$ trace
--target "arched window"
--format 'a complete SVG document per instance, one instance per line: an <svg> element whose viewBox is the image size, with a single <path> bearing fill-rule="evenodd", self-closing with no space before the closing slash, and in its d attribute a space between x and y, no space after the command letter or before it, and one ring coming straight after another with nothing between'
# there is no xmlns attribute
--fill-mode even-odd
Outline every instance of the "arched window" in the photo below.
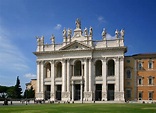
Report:
<svg viewBox="0 0 156 113"><path fill-rule="evenodd" d="M56 77L62 77L62 63L60 61L58 64L57 62L56 71Z"/></svg>
<svg viewBox="0 0 156 113"><path fill-rule="evenodd" d="M75 62L74 69L74 76L81 76L81 60L80 62L79 60Z"/></svg>
<svg viewBox="0 0 156 113"><path fill-rule="evenodd" d="M97 60L99 61L96 61L95 66L95 76L102 76L102 64L101 60Z"/></svg>
<svg viewBox="0 0 156 113"><path fill-rule="evenodd" d="M129 70L127 70L126 73L127 76L125 77L128 79L132 78L131 77L131 71Z"/></svg>
<svg viewBox="0 0 156 113"><path fill-rule="evenodd" d="M115 74L115 65L114 60L109 60L107 65L108 73L107 72L108 76L114 76Z"/></svg>
<svg viewBox="0 0 156 113"><path fill-rule="evenodd" d="M46 74L46 78L50 78L51 76L51 64L49 63L48 62L45 66Z"/></svg>

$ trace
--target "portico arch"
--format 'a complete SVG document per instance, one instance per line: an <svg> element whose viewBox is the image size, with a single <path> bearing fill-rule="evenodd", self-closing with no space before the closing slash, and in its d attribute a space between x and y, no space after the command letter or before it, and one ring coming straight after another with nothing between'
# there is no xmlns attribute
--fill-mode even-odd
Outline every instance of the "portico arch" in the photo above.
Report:
<svg viewBox="0 0 156 113"><path fill-rule="evenodd" d="M60 78L61 76L62 78L62 63L60 62L58 62L54 65L56 65L56 77Z"/></svg>
<svg viewBox="0 0 156 113"><path fill-rule="evenodd" d="M102 61L101 60L97 60L95 63L95 76L102 76Z"/></svg>
<svg viewBox="0 0 156 113"><path fill-rule="evenodd" d="M74 76L81 76L82 74L81 65L81 61L80 60L76 60L74 63Z"/></svg>
<svg viewBox="0 0 156 113"><path fill-rule="evenodd" d="M51 76L51 66L50 62L46 62L44 66L45 72L45 78L50 78Z"/></svg>
<svg viewBox="0 0 156 113"><path fill-rule="evenodd" d="M113 59L109 59L111 60L108 60L107 65L107 75L110 76L114 76L115 74L115 63Z"/></svg>

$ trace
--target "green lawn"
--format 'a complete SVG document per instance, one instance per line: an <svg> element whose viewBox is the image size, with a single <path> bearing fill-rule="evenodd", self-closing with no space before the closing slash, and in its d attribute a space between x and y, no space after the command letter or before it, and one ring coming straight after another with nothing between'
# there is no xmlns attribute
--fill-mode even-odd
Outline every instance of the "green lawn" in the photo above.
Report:
<svg viewBox="0 0 156 113"><path fill-rule="evenodd" d="M4 106L0 106L0 113L156 113L156 104L32 104L30 105L14 105Z"/></svg>

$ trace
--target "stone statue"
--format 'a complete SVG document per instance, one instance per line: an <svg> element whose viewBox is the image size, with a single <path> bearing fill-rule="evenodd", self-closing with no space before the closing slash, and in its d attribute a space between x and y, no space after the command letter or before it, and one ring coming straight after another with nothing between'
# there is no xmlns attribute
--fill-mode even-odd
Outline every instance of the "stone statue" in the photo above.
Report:
<svg viewBox="0 0 156 113"><path fill-rule="evenodd" d="M36 38L38 47L40 44L40 39L37 35Z"/></svg>
<svg viewBox="0 0 156 113"><path fill-rule="evenodd" d="M68 29L68 36L70 36L71 38L72 30L70 29Z"/></svg>
<svg viewBox="0 0 156 113"><path fill-rule="evenodd" d="M81 29L81 22L77 17L75 24L76 22L76 28L77 28Z"/></svg>
<svg viewBox="0 0 156 113"><path fill-rule="evenodd" d="M88 31L86 27L84 30L84 35L87 36L88 35Z"/></svg>
<svg viewBox="0 0 156 113"><path fill-rule="evenodd" d="M102 35L103 38L106 38L106 35L107 33L105 28L103 28Z"/></svg>
<svg viewBox="0 0 156 113"><path fill-rule="evenodd" d="M42 45L44 45L44 37L43 35L40 39L41 46Z"/></svg>
<svg viewBox="0 0 156 113"><path fill-rule="evenodd" d="M117 39L119 35L119 32L116 28L115 35Z"/></svg>
<svg viewBox="0 0 156 113"><path fill-rule="evenodd" d="M64 27L63 33L63 37L66 37L67 36L67 32L65 28Z"/></svg>
<svg viewBox="0 0 156 113"><path fill-rule="evenodd" d="M120 33L122 38L124 37L125 33L124 29L121 29Z"/></svg>
<svg viewBox="0 0 156 113"><path fill-rule="evenodd" d="M93 30L91 26L89 30L89 35L92 36L93 34Z"/></svg>
<svg viewBox="0 0 156 113"><path fill-rule="evenodd" d="M55 42L55 35L54 37L53 33L50 39L53 45Z"/></svg>

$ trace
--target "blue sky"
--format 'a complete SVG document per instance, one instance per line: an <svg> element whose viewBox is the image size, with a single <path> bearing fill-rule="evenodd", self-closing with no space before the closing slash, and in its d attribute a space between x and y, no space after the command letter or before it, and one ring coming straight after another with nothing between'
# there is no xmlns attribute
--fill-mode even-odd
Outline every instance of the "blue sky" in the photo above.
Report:
<svg viewBox="0 0 156 113"><path fill-rule="evenodd" d="M83 30L86 26L88 29L91 25L93 28L93 40L101 40L101 33L103 28L106 28L110 36L114 36L115 29L121 30L123 27L125 30L125 44L128 48L126 55L130 55L138 53L143 53L156 52L156 6L156 0L0 0L0 85L15 85L16 77L19 76L21 81L21 85L24 91L25 83L29 82L31 78L36 78L36 58L33 54L36 50L36 40L35 36L45 36L45 43L50 43L50 37L53 33L55 35L57 44L62 42L62 31L64 28L71 28L73 31L75 28L75 22L76 18L80 18Z"/></svg>

